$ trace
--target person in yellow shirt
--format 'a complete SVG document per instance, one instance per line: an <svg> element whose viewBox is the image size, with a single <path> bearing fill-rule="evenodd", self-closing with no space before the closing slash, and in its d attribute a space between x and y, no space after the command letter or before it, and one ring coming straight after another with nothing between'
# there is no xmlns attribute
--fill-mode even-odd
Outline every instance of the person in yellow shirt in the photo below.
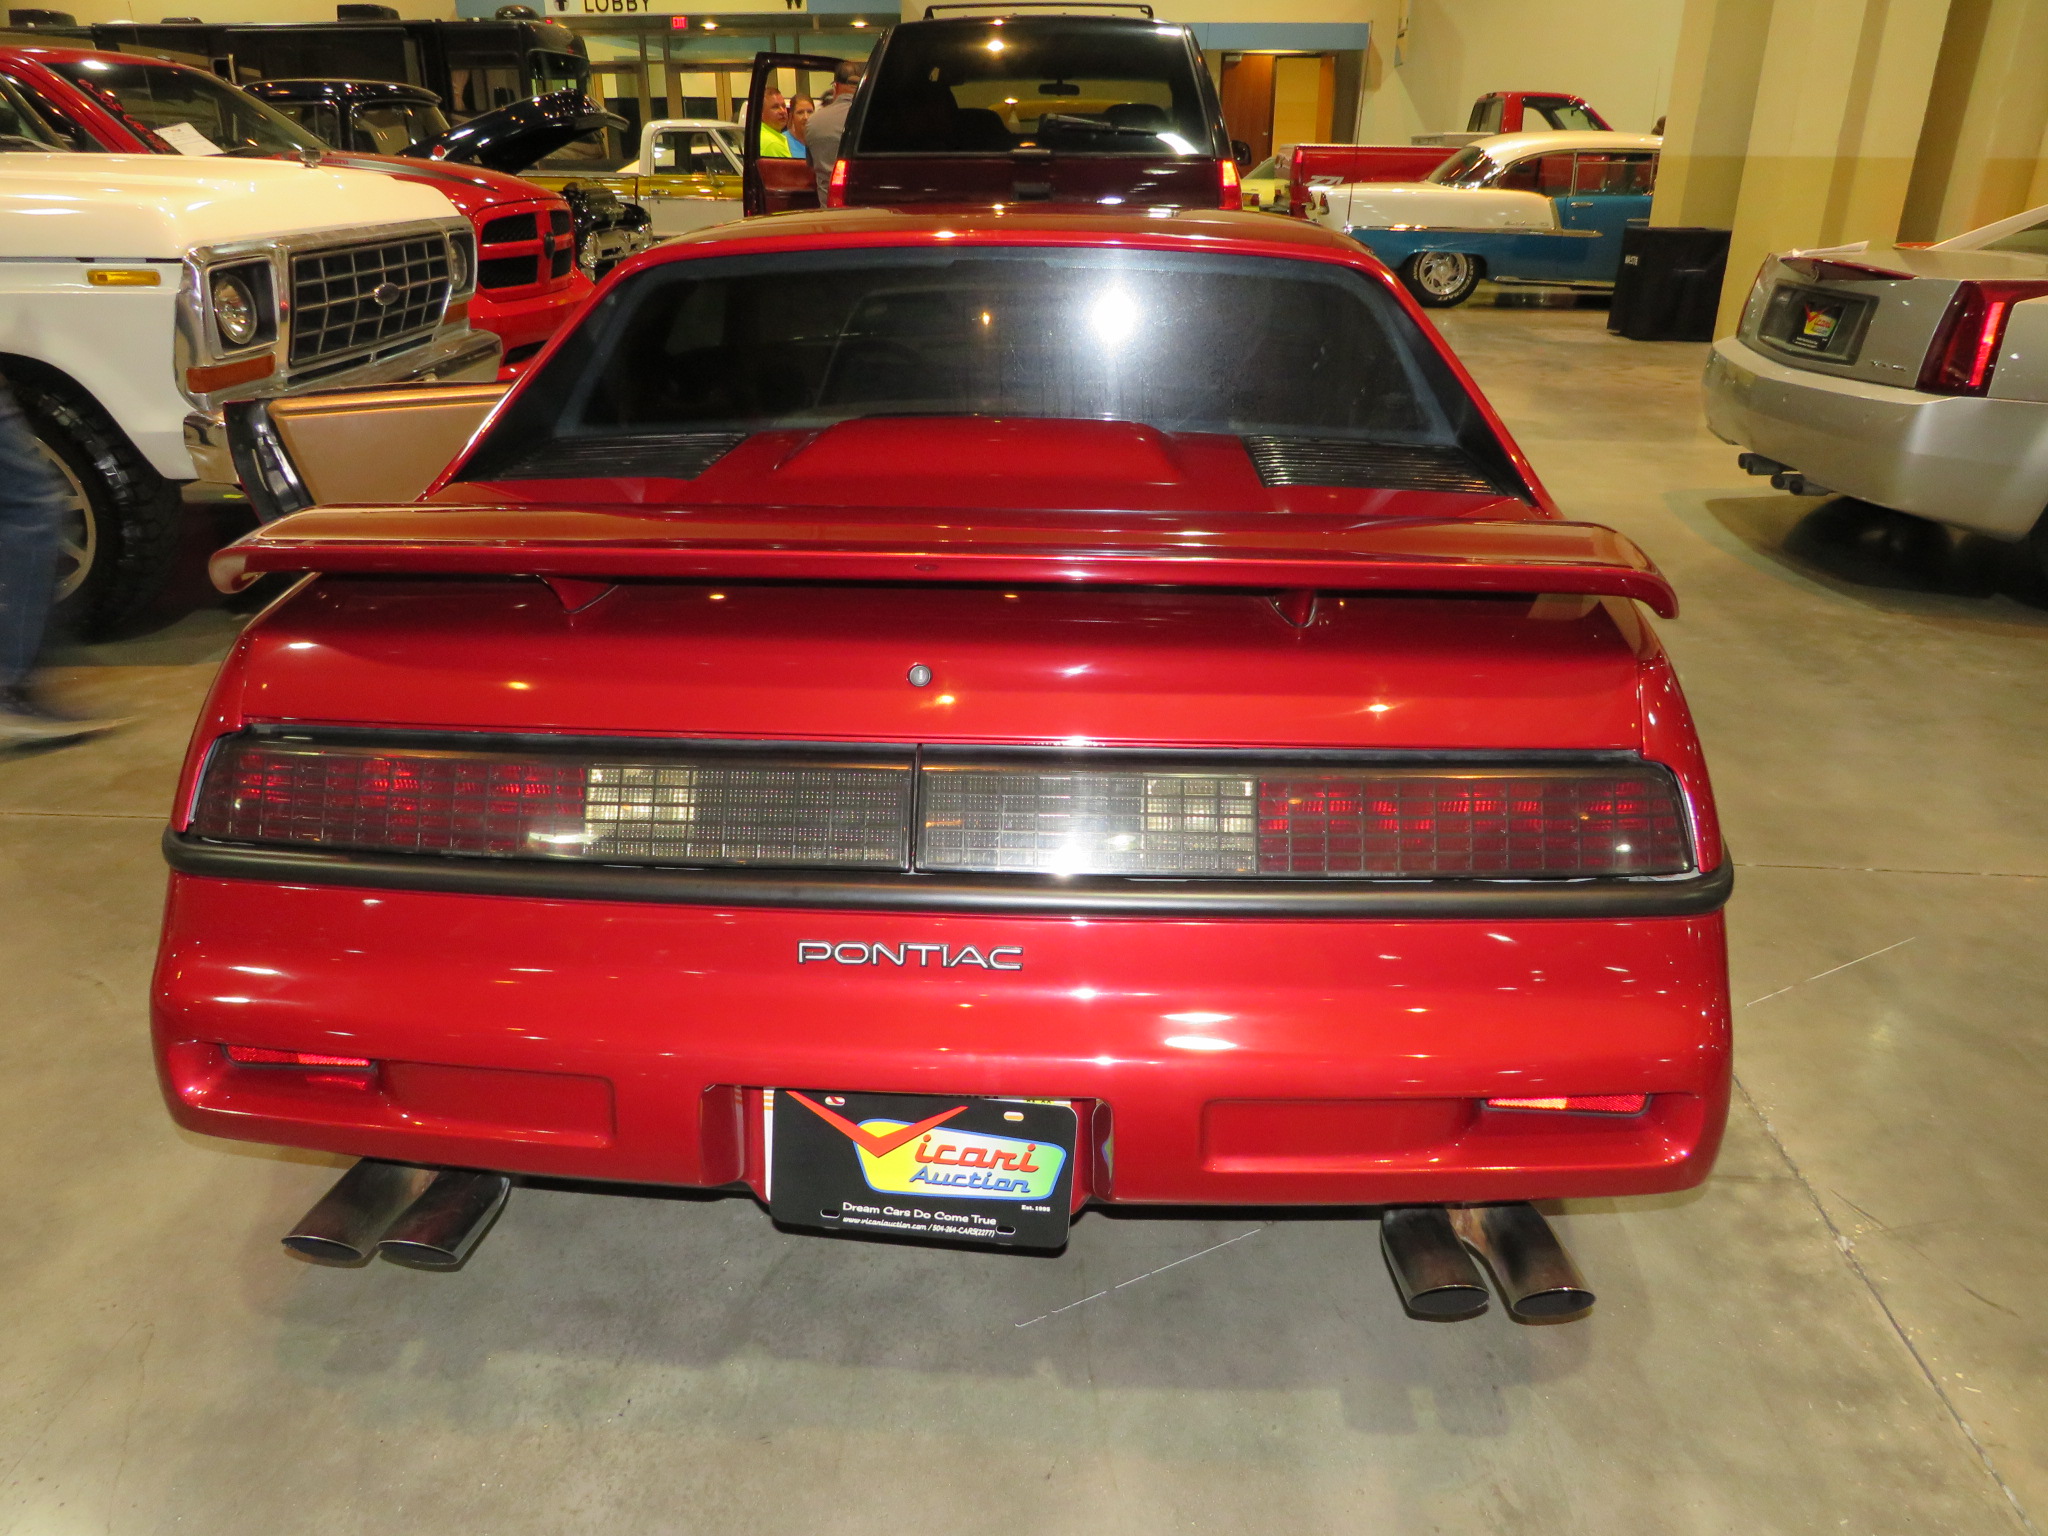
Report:
<svg viewBox="0 0 2048 1536"><path fill-rule="evenodd" d="M764 94L761 124L758 130L758 153L761 158L806 158L806 151L802 143L789 137L790 113L786 99L780 91L771 87Z"/></svg>

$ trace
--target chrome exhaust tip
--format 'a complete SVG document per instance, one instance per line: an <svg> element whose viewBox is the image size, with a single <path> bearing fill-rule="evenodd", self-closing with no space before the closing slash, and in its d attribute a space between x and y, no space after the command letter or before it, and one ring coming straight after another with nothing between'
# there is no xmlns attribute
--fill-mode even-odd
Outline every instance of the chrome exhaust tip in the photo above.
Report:
<svg viewBox="0 0 2048 1536"><path fill-rule="evenodd" d="M1452 1225L1462 1242L1484 1259L1511 1314L1524 1321L1551 1321L1588 1312L1596 1300L1571 1257L1544 1216L1528 1203L1460 1208L1450 1213Z"/></svg>
<svg viewBox="0 0 2048 1536"><path fill-rule="evenodd" d="M376 1249L384 1259L410 1267L433 1270L450 1270L460 1267L500 1214L509 1197L511 1181L505 1174L443 1169L382 1235Z"/></svg>
<svg viewBox="0 0 2048 1536"><path fill-rule="evenodd" d="M284 1247L300 1256L323 1264L350 1266L366 1263L390 1225L425 1191L434 1175L431 1169L364 1158L353 1164L282 1240Z"/></svg>
<svg viewBox="0 0 2048 1536"><path fill-rule="evenodd" d="M1382 1213L1380 1229L1382 1251L1404 1305L1414 1315L1439 1321L1480 1316L1489 1306L1489 1294L1479 1268L1461 1242L1447 1210L1434 1206L1388 1208Z"/></svg>

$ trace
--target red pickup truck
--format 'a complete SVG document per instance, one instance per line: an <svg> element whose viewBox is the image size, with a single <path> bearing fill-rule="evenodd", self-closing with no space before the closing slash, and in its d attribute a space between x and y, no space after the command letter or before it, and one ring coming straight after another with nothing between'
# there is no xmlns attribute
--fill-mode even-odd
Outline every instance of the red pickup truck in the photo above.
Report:
<svg viewBox="0 0 2048 1536"><path fill-rule="evenodd" d="M479 257L478 287L470 309L471 326L500 337L507 376L532 357L591 292L592 284L577 267L571 208L557 193L483 167L331 150L277 110L201 70L142 56L35 47L0 49L0 76L15 84L59 138L78 150L121 153L221 153L270 157L317 155L327 164L383 173L433 186L476 227Z"/></svg>
<svg viewBox="0 0 2048 1536"><path fill-rule="evenodd" d="M1456 1317L1487 1305L1476 1250L1517 1316L1576 1314L1593 1299L1531 1200L1677 1191L1707 1176L1731 1084L1722 907L1731 877L1697 736L1645 609L1674 612L1671 587L1626 537L1563 517L1469 379L1389 271L1342 234L1250 212L1006 209L820 211L723 225L634 258L509 394L491 385L252 403L247 446L312 500L215 556L217 582L312 572L242 634L199 718L165 844L173 868L154 997L156 1056L172 1115L189 1130L362 1158L287 1240L316 1259L460 1265L523 1174L745 1192L795 1230L1054 1251L1088 1206L1384 1207L1378 1234L1411 1311ZM398 485L397 461L447 465Z"/></svg>

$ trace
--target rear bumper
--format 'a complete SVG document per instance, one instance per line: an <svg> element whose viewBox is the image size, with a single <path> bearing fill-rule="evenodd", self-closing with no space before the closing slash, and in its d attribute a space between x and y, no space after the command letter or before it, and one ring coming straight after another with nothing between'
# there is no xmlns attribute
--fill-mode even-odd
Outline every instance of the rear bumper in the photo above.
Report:
<svg viewBox="0 0 2048 1536"><path fill-rule="evenodd" d="M1732 336L1714 343L1703 387L1709 427L1723 440L1757 452L1843 494L2007 540L2025 537L2048 506L2048 409L2035 402L1938 395L1829 376L1779 363Z"/></svg>
<svg viewBox="0 0 2048 1536"><path fill-rule="evenodd" d="M1720 914L1632 919L1315 919L936 915L559 900L298 885L173 873L153 1010L158 1061L172 1115L193 1131L376 1157L590 1179L703 1186L761 1182L760 1087L779 1086L1072 1099L1084 1108L1077 1202L1375 1204L1637 1194L1689 1187L1706 1177L1722 1134L1729 1080L1726 968ZM223 1042L371 1057L382 1064L372 1080L228 1065ZM1643 1116L1618 1118L1485 1110L1487 1096L1636 1092L1654 1096ZM896 966L852 960L870 944L944 946L938 962ZM1017 968L941 963L967 948L1020 951ZM798 961L825 941L834 959Z"/></svg>

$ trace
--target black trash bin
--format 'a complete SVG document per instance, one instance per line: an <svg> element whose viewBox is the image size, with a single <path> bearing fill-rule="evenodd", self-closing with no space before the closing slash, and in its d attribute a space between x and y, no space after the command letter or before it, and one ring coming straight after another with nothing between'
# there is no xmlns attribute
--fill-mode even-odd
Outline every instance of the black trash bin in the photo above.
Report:
<svg viewBox="0 0 2048 1536"><path fill-rule="evenodd" d="M1620 265L1609 314L1608 329L1630 340L1712 341L1728 252L1730 230L1700 227L1657 227L1632 225L1623 232Z"/></svg>

